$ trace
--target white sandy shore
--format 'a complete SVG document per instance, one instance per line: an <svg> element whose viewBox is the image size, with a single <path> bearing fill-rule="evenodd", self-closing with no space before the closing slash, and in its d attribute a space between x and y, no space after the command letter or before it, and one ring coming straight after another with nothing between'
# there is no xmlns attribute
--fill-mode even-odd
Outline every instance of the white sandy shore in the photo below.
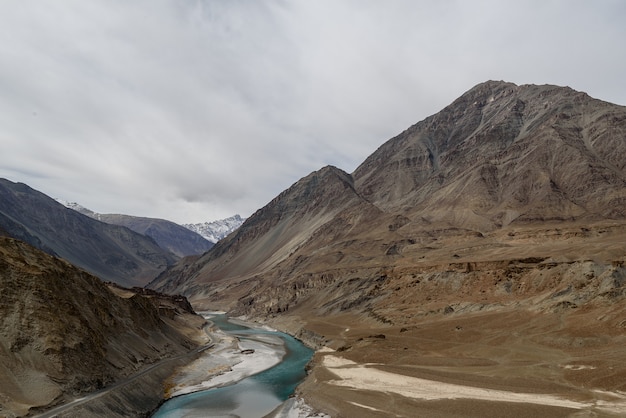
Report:
<svg viewBox="0 0 626 418"><path fill-rule="evenodd" d="M395 393L410 398L428 400L453 399L471 399L501 402L527 403L576 409L601 409L609 412L622 414L626 413L626 396L622 393L595 391L596 400L588 402L574 401L548 394L539 394L519 393L466 386L428 380L386 372L375 368L370 364L361 364L333 355L327 354L323 360L323 365L340 379L329 381L330 384L349 387L357 389Z"/></svg>
<svg viewBox="0 0 626 418"><path fill-rule="evenodd" d="M270 368L279 363L286 353L284 343L280 338L269 335L250 335L240 340L221 331L217 330L210 333L211 339L217 343L214 347L206 351L200 358L178 370L176 374L170 378L170 387L166 394L166 398L199 391L228 385ZM250 349L255 351L251 354L241 354L242 350ZM245 323L248 327L253 325Z"/></svg>
<svg viewBox="0 0 626 418"><path fill-rule="evenodd" d="M279 363L285 355L286 351L283 340L276 336L264 334L246 335L245 339L238 339L218 329L213 329L209 334L211 339L216 342L214 347L206 351L200 358L178 370L176 374L170 378L171 387L166 395L167 398L218 387L226 386L268 369ZM301 399L290 398L275 411L274 417L289 418L331 418L327 415L316 412ZM250 328L268 331L277 331L268 326L261 324L251 323L242 318L229 318L231 322L246 326ZM223 312L203 312L208 321L213 314L223 314ZM242 354L241 350L253 349L253 354Z"/></svg>

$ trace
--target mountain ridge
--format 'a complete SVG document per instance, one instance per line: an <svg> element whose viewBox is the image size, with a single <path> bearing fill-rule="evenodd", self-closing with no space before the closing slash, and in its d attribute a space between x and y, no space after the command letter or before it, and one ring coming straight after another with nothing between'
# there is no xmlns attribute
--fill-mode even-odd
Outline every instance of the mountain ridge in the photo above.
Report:
<svg viewBox="0 0 626 418"><path fill-rule="evenodd" d="M207 240L215 244L216 243L238 228L246 219L237 214L230 217L218 220L208 222L191 224L191 223L181 224L186 228L197 233L202 236Z"/></svg>
<svg viewBox="0 0 626 418"><path fill-rule="evenodd" d="M121 214L104 214L96 212L83 206L76 202L70 202L60 199L54 199L67 207L92 218L103 222L127 227L143 235L150 236L163 248L181 257L204 253L220 240L239 227L245 219L237 214L229 218L208 222L192 224L178 224L164 219L134 216ZM199 239L196 235L198 235L209 243ZM181 227L193 233L186 233Z"/></svg>
<svg viewBox="0 0 626 418"><path fill-rule="evenodd" d="M626 218L626 156L626 141L616 133L626 124L626 108L601 101L567 87L526 85L489 81L473 87L438 113L419 122L383 144L350 175L334 167L325 167L301 179L247 219L240 229L190 265L193 274L184 281L179 273L176 284L167 284L168 269L150 284L155 287L183 293L199 302L206 296L205 285L231 278L249 283L236 293L240 297L265 274L280 282L286 273L311 272L333 264L348 269L392 265L398 261L407 262L409 250L415 251L438 236L482 237L504 228L553 222L592 222Z"/></svg>
<svg viewBox="0 0 626 418"><path fill-rule="evenodd" d="M67 208L48 196L21 183L14 183L5 179L0 179L0 225L7 233L51 254L61 257L103 279L128 286L143 285L178 258L164 250L151 238L137 233L125 227L107 224L93 219Z"/></svg>
<svg viewBox="0 0 626 418"><path fill-rule="evenodd" d="M182 257L204 253L214 245L195 232L173 222L163 219L142 217L120 214L103 214L95 212L75 202L69 202L59 199L54 199L66 207L89 217L108 224L123 226L128 228L140 234L151 238L163 249L170 252L178 257Z"/></svg>

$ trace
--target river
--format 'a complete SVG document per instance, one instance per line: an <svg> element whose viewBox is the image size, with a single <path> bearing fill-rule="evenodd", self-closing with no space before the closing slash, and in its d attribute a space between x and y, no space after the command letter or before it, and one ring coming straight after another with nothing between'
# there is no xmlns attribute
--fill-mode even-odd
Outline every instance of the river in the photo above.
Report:
<svg viewBox="0 0 626 418"><path fill-rule="evenodd" d="M285 343L286 353L281 362L271 368L227 386L205 390L175 397L164 403L154 414L154 418L228 417L255 418L262 417L275 409L282 403L294 392L295 388L305 377L305 367L313 355L313 351L294 338L285 333L247 327L230 321L223 315L216 315L209 318L213 323L223 331L242 340L254 339L257 344L263 341L257 337L271 336L280 338Z"/></svg>

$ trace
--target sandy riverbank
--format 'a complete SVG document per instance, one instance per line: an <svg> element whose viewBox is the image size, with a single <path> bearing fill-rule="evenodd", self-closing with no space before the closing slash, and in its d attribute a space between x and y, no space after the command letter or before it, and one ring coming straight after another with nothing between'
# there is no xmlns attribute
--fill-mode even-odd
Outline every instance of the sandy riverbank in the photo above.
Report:
<svg viewBox="0 0 626 418"><path fill-rule="evenodd" d="M280 338L269 335L250 335L243 339L239 339L228 334L215 327L210 327L208 333L215 346L205 352L200 358L181 368L166 381L166 399L180 395L218 387L226 386L268 369L279 363L286 353L284 343ZM253 328L254 325L238 321L244 325ZM206 318L210 321L212 314L206 314Z"/></svg>
<svg viewBox="0 0 626 418"><path fill-rule="evenodd" d="M322 367L334 374L338 378L327 382L332 385L347 387L359 390L393 393L407 398L431 401L438 400L464 399L497 402L529 404L590 411L590 410L603 411L609 414L626 415L626 394L614 392L606 392L596 391L597 399L590 401L583 401L571 400L564 397L550 394L532 393L521 393L468 386L418 378L379 370L376 364L360 364L332 354L326 354L323 358ZM352 402L353 405L372 411L384 412L384 407L380 409Z"/></svg>
<svg viewBox="0 0 626 418"><path fill-rule="evenodd" d="M361 325L360 320L349 315L309 322L309 330L325 337L326 346L315 354L310 375L297 391L308 403L334 417L395 417L399 416L460 418L492 416L586 418L626 417L626 395L623 360L625 352L623 329L605 325L597 312L574 311L571 319L558 314L549 315L514 309L508 311L486 312L464 315L447 315L418 318L409 326ZM621 308L616 314L623 315Z"/></svg>
<svg viewBox="0 0 626 418"><path fill-rule="evenodd" d="M283 340L276 336L265 334L247 334L243 340L224 332L215 326L208 326L207 332L215 345L195 361L178 369L176 373L168 379L166 398L170 398L189 393L230 385L268 369L281 362L286 353L286 348ZM331 418L327 415L317 412L302 399L290 398L266 417L285 418ZM251 323L239 318L232 318L228 321L244 326L265 331L276 331L266 325ZM215 313L204 313L205 318L209 321Z"/></svg>

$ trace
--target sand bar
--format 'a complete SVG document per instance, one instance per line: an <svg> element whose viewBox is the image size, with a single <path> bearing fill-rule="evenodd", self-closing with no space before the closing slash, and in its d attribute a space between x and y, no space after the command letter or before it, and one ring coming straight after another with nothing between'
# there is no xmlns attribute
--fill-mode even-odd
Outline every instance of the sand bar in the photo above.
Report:
<svg viewBox="0 0 626 418"><path fill-rule="evenodd" d="M220 330L211 331L211 339L217 343L212 349L206 351L200 358L181 368L177 372L170 380L166 398L233 384L245 378L261 372L274 366L280 362L286 353L283 341L278 337L263 334L257 335L249 335L244 339L238 339ZM252 354L242 354L242 350L254 350ZM251 323L246 326L253 326Z"/></svg>

